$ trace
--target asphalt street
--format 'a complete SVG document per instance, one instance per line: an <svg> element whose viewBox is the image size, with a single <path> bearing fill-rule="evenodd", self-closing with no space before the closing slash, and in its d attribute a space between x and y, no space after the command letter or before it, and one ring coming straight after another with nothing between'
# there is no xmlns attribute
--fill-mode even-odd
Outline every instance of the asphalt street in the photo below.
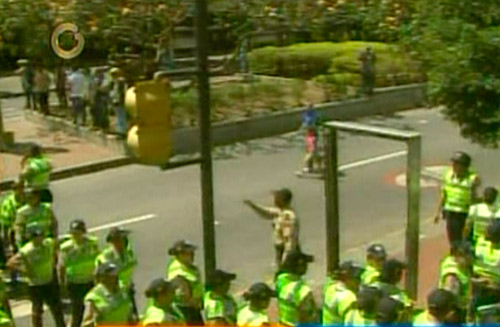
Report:
<svg viewBox="0 0 500 327"><path fill-rule="evenodd" d="M217 244L217 263L219 267L239 274L234 290L240 290L259 280L269 281L274 271L270 223L260 219L244 206L242 200L249 198L265 204L271 204L270 190L287 186L294 192L294 204L301 221L301 240L304 251L314 254L317 260L311 267L308 277L317 284L323 282L325 267L325 216L323 183L319 180L297 178L294 173L300 166L302 158L302 145L298 136L288 135L270 139L252 141L249 146L233 146L216 152L232 154L232 158L214 161L214 178ZM66 230L70 221L76 218L84 218L90 227L97 227L97 234L102 241L108 227L121 224L130 229L139 261L135 276L140 306L144 303L143 291L150 279L165 275L168 247L178 239L187 239L202 245L202 227L200 197L200 174L197 165L164 172L154 167L128 166L122 168L55 182L52 186L55 196L55 210L62 231ZM345 134L341 134L339 162L346 170L340 184L340 235L343 258L353 257L360 258L366 245L374 240L387 241L392 252L399 252L403 249L406 217L406 189L395 184L396 176L405 171L404 145L396 142ZM500 178L493 163L500 159L499 151L483 149L461 138L456 127L443 119L437 110L422 109L407 112L396 116L364 119L360 121L376 125L416 130L422 133L422 163L426 166L446 165L452 152L461 149L469 152L474 159L473 165L480 173L485 184L498 185ZM426 223L435 210L437 198L437 188L421 188L421 223ZM29 307L25 302L14 306L18 326L29 326ZM196 261L203 267L201 248Z"/></svg>

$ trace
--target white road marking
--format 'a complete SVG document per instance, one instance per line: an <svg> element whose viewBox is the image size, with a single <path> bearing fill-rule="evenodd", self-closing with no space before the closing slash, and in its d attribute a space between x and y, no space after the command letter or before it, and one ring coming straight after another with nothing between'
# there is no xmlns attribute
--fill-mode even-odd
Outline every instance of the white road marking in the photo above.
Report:
<svg viewBox="0 0 500 327"><path fill-rule="evenodd" d="M399 151L382 155L375 157L362 160L343 165L339 167L339 171L343 171L363 166L382 161L398 157L407 155L408 152L405 150L401 151Z"/></svg>
<svg viewBox="0 0 500 327"><path fill-rule="evenodd" d="M87 230L90 232L95 232L115 227L133 224L157 218L157 215L153 214L148 214L140 216L131 218L116 222L94 227ZM14 318L22 318L31 315L31 305L30 301L25 300L21 301L11 301L11 304Z"/></svg>

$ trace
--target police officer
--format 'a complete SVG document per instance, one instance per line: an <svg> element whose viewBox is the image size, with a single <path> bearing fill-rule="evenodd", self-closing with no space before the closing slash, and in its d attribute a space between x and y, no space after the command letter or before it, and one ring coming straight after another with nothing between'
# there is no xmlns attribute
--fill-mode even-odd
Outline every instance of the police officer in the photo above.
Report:
<svg viewBox="0 0 500 327"><path fill-rule="evenodd" d="M270 303L271 298L276 296L274 291L266 283L254 283L247 292L244 293L244 299L249 302L238 312L237 319L237 325L242 326L255 327L268 326L270 321L267 311Z"/></svg>
<svg viewBox="0 0 500 327"><path fill-rule="evenodd" d="M469 211L464 230L463 237L465 239L469 238L470 232L473 231L472 239L472 243L475 244L480 236L484 236L491 219L499 218L497 201L498 191L495 187L486 187L483 194L483 202L471 206Z"/></svg>
<svg viewBox="0 0 500 327"><path fill-rule="evenodd" d="M41 192L41 201L50 203L54 200L52 194L49 188L50 175L52 168L52 166L48 158L43 155L41 147L38 145L33 145L30 149L28 156L24 158L22 164L23 168L20 179L25 182L28 187L36 189Z"/></svg>
<svg viewBox="0 0 500 327"><path fill-rule="evenodd" d="M119 280L128 291L133 308L133 312L137 318L138 315L135 299L135 293L133 281L133 276L134 270L137 265L137 260L131 243L128 237L130 231L117 227L110 230L106 238L107 245L97 257L96 264L98 266L108 262L113 263L118 269Z"/></svg>
<svg viewBox="0 0 500 327"><path fill-rule="evenodd" d="M403 303L408 312L411 311L413 304L412 300L410 299L405 290L404 290L398 285L402 282L403 273L406 268L406 264L396 259L388 259L384 264L380 276L379 281L370 285L372 285L380 290L383 294L394 298Z"/></svg>
<svg viewBox="0 0 500 327"><path fill-rule="evenodd" d="M367 250L366 262L366 266L361 278L362 283L366 285L370 285L377 281L378 281L382 267L387 258L387 254L385 248L382 244L377 243L369 246Z"/></svg>
<svg viewBox="0 0 500 327"><path fill-rule="evenodd" d="M1 204L0 211L0 220L2 232L2 241L3 245L2 247L4 250L0 255L4 255L7 254L9 246L13 252L17 252L15 237L14 225L16 218L17 212L25 203L24 184L18 180L13 186L13 190L6 195L3 200Z"/></svg>
<svg viewBox="0 0 500 327"><path fill-rule="evenodd" d="M182 313L173 302L175 294L175 285L163 278L159 278L152 281L145 292L146 297L151 300L145 312L141 325L144 326L180 326L185 325L185 319Z"/></svg>
<svg viewBox="0 0 500 327"><path fill-rule="evenodd" d="M457 316L457 311L459 308L458 299L455 294L447 290L441 289L435 289L427 296L427 309L414 317L413 322L413 326L424 326L433 325L435 326L443 324L456 324L460 322Z"/></svg>
<svg viewBox="0 0 500 327"><path fill-rule="evenodd" d="M382 295L380 290L372 286L366 285L362 285L359 289L357 293L357 300L355 308L354 308L348 312L345 318L344 325L355 326L370 326L375 325L375 321L377 312L378 303Z"/></svg>
<svg viewBox="0 0 500 327"><path fill-rule="evenodd" d="M119 269L116 265L111 262L105 262L97 267L96 272L96 285L92 289L85 297L86 309L86 313L83 326L112 325L126 325L135 322L135 318L130 297L127 288L120 282L118 277Z"/></svg>
<svg viewBox="0 0 500 327"><path fill-rule="evenodd" d="M463 152L456 152L451 159L452 163L452 168L445 173L442 187L440 200L435 218L435 223L439 222L440 217L446 220L446 226L449 244L451 245L454 241L462 240L465 223L470 207L477 200L477 189L480 184L480 178L470 169L471 159L469 155Z"/></svg>
<svg viewBox="0 0 500 327"><path fill-rule="evenodd" d="M457 295L462 310L462 314L466 314L471 294L472 265L474 253L472 248L468 242L463 241L453 242L450 253L450 255L441 260L439 276L439 288L445 289L450 291Z"/></svg>
<svg viewBox="0 0 500 327"><path fill-rule="evenodd" d="M7 288L5 282L0 277L0 327L14 327L14 322L7 292ZM0 275L3 275L3 271L0 271Z"/></svg>
<svg viewBox="0 0 500 327"><path fill-rule="evenodd" d="M81 220L75 220L71 222L69 232L70 236L60 245L60 264L59 271L62 285L66 286L71 302L72 322L71 327L79 327L82 321L84 310L84 296L94 287L94 276L96 259L99 254L99 250L98 243L96 238L86 234L86 228L85 223Z"/></svg>
<svg viewBox="0 0 500 327"><path fill-rule="evenodd" d="M26 230L34 226L40 227L46 237L55 238L58 234L58 225L57 220L53 212L50 204L46 203L42 203L40 198L41 194L40 190L30 188L25 191L27 199L27 203L18 210L16 215L15 226L17 241L18 246L22 246L27 241L28 237Z"/></svg>
<svg viewBox="0 0 500 327"><path fill-rule="evenodd" d="M376 321L377 325L382 326L398 325L407 323L407 316L403 313L405 313L405 307L403 303L392 297L388 296L383 296L379 301L377 306Z"/></svg>
<svg viewBox="0 0 500 327"><path fill-rule="evenodd" d="M498 268L500 264L500 220L493 219L487 229L486 237L480 237L476 245L475 252L476 259L473 268L474 277L473 281L473 289L474 307L476 308L480 306L492 304L496 303L500 301L500 271Z"/></svg>
<svg viewBox="0 0 500 327"><path fill-rule="evenodd" d="M237 275L221 270L215 270L208 285L210 290L205 293L203 305L205 310L203 310L204 316L205 324L215 326L233 326L236 324L237 312L237 307L236 302L232 296L229 293L231 281L235 280Z"/></svg>
<svg viewBox="0 0 500 327"><path fill-rule="evenodd" d="M314 261L313 256L305 254L299 250L294 250L287 254L281 268L278 272L275 279L278 302L278 308L280 323L286 326L295 326L306 323L315 323L317 320L317 309L312 290L306 283L303 278L307 271L308 264Z"/></svg>
<svg viewBox="0 0 500 327"><path fill-rule="evenodd" d="M187 325L191 325L198 326L203 325L203 319L201 313L204 288L202 283L199 269L194 263L195 245L185 240L178 241L170 248L168 253L172 257L168 265L167 272L167 280L173 282L177 288L176 295L174 301L181 311L186 319Z"/></svg>
<svg viewBox="0 0 500 327"><path fill-rule="evenodd" d="M323 325L339 325L343 323L347 314L353 307L356 301L356 295L360 283L361 275L364 271L362 267L352 261L346 261L341 264L339 268L334 274L333 278L327 284L324 291L323 310L322 309L323 320L322 318Z"/></svg>
<svg viewBox="0 0 500 327"><path fill-rule="evenodd" d="M32 303L32 319L34 327L42 327L43 303L47 304L51 311L57 327L65 327L63 312L56 272L56 263L57 253L54 240L51 238L45 238L45 231L39 226L32 226L28 231L31 237L30 241L20 249L18 253L8 260L8 267L14 269L18 267L20 262L24 266L29 283L29 290Z"/></svg>

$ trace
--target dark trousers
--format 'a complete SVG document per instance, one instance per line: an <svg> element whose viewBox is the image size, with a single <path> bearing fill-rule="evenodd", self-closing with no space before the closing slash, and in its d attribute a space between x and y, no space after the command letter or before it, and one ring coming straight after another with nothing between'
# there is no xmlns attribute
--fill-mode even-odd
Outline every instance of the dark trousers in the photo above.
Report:
<svg viewBox="0 0 500 327"><path fill-rule="evenodd" d="M57 327L65 327L62 303L60 296L59 284L55 281L44 285L30 286L29 291L32 304L32 323L34 327L43 327L43 303L47 304L51 312Z"/></svg>
<svg viewBox="0 0 500 327"><path fill-rule="evenodd" d="M201 310L196 308L181 306L179 306L179 310L183 313L184 316L186 321L186 325L191 326L203 326L204 322L201 314Z"/></svg>
<svg viewBox="0 0 500 327"><path fill-rule="evenodd" d="M80 120L83 125L85 125L85 119L86 121L85 112L85 102L83 98L79 97L72 97L71 99L73 107L74 123L76 125L78 125Z"/></svg>
<svg viewBox="0 0 500 327"><path fill-rule="evenodd" d="M38 98L41 112L45 115L47 115L50 113L49 108L49 93L47 92L40 92Z"/></svg>
<svg viewBox="0 0 500 327"><path fill-rule="evenodd" d="M52 192L48 189L43 189L42 191L41 189L40 201L46 203L52 203L53 201L53 197Z"/></svg>
<svg viewBox="0 0 500 327"><path fill-rule="evenodd" d="M86 295L92 288L94 284L91 281L90 283L76 284L68 283L67 287L68 293L71 303L71 312L72 318L71 323L71 327L80 327L83 318L84 310L84 298Z"/></svg>
<svg viewBox="0 0 500 327"><path fill-rule="evenodd" d="M450 246L454 242L463 240L463 233L467 216L467 213L460 213L448 211L443 211L443 216L446 221L446 226L448 239Z"/></svg>
<svg viewBox="0 0 500 327"><path fill-rule="evenodd" d="M473 283L472 296L471 310L474 316L475 316L478 308L482 306L494 304L498 303L500 300L500 291L487 287L481 284Z"/></svg>

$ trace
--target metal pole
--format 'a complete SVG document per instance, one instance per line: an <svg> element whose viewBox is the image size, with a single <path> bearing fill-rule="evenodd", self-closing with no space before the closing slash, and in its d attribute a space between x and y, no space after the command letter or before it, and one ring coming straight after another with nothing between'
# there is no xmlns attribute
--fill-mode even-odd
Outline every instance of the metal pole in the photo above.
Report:
<svg viewBox="0 0 500 327"><path fill-rule="evenodd" d="M420 191L421 150L421 136L416 136L407 141L408 148L407 177L407 211L406 248L406 256L408 263L408 275L406 279L406 289L410 297L415 300L417 299L419 260L419 231Z"/></svg>
<svg viewBox="0 0 500 327"><path fill-rule="evenodd" d="M326 251L327 255L327 273L332 273L338 268L340 255L339 232L339 203L338 180L338 175L337 130L333 128L327 128L324 135L326 142L326 156L325 179L324 183L325 189L326 211L326 243L327 247Z"/></svg>
<svg viewBox="0 0 500 327"><path fill-rule="evenodd" d="M208 45L209 41L208 26L208 15L207 0L196 0L196 12L195 23L196 27L197 57L198 93L199 118L200 134L201 158L201 185L204 250L205 273L206 281L211 276L215 269L216 265L215 236L214 219L213 186L212 158L211 153L212 149L211 138L209 69L208 64Z"/></svg>

